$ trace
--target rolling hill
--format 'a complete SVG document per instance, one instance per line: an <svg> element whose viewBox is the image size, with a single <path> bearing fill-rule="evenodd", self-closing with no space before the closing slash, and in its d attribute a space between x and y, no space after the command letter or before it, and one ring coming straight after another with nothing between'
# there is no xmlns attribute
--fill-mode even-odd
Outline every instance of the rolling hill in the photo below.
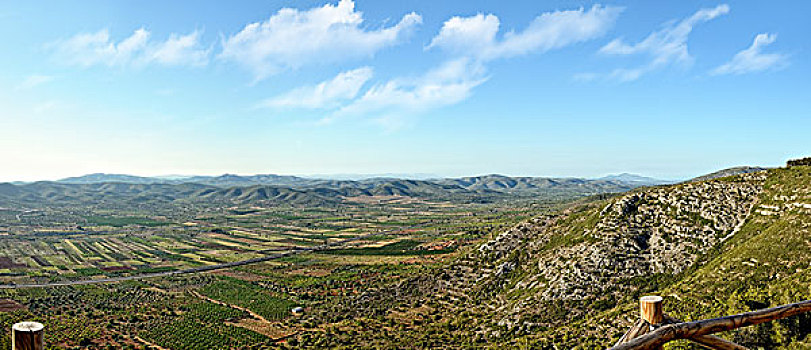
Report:
<svg viewBox="0 0 811 350"><path fill-rule="evenodd" d="M183 176L161 177L147 177L119 174L115 174L96 173L75 177L71 177L58 180L56 182L68 184L91 184L117 182L132 184L174 184L191 183L225 187L229 187L259 185L265 185L288 186L313 184L318 181L301 177L266 174L244 176L231 174L225 174L218 176Z"/></svg>
<svg viewBox="0 0 811 350"><path fill-rule="evenodd" d="M341 203L346 197L369 196L404 196L438 201L489 202L500 200L569 198L609 192L623 192L638 186L620 181L592 180L573 178L539 178L492 175L454 179L426 180L375 178L356 181L309 179L291 176L266 175L241 176L228 174L215 177L193 177L178 179L168 179L141 177L126 175L92 174L53 182L47 181L23 184L0 184L0 204L17 204L30 206L116 203L123 205L130 203L170 203L179 201L205 203L252 203L306 205L333 205Z"/></svg>

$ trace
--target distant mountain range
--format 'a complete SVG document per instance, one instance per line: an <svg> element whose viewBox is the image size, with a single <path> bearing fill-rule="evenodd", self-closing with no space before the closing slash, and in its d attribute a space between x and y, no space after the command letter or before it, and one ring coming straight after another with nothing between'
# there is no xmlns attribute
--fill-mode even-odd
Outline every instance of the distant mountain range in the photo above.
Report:
<svg viewBox="0 0 811 350"><path fill-rule="evenodd" d="M218 176L178 176L156 177L147 177L119 174L112 174L96 173L75 177L71 177L55 181L59 183L72 184L91 184L117 182L132 184L171 184L192 183L226 187L258 185L262 184L269 185L289 186L310 184L318 180L294 176L268 174L252 175L246 176L230 174L225 174Z"/></svg>
<svg viewBox="0 0 811 350"><path fill-rule="evenodd" d="M348 173L344 173L342 174L322 174L300 175L299 176L304 178L313 179L338 180L351 180L356 181L377 178L386 178L407 179L424 180L442 178L442 176L428 173L380 173L370 174Z"/></svg>
<svg viewBox="0 0 811 350"><path fill-rule="evenodd" d="M671 181L658 179L627 173L621 173L623 174L610 175L599 178L599 180L613 181L617 181L632 184L636 184L640 186L648 186L666 184L674 183L676 181Z"/></svg>
<svg viewBox="0 0 811 350"><path fill-rule="evenodd" d="M513 177L495 174L479 176L420 180L382 177L353 180L323 179L271 174L247 175L144 177L120 174L106 174L98 173L52 181L25 183L0 183L0 205L12 205L27 206L93 204L141 205L168 204L180 201L186 202L238 204L247 203L285 204L307 206L341 204L346 198L364 196L404 196L437 201L488 202L526 198L543 200L627 191L633 188L672 183L667 181L631 174L611 175L596 179L531 177ZM723 170L697 179L705 179L761 170L755 167L740 167Z"/></svg>
<svg viewBox="0 0 811 350"><path fill-rule="evenodd" d="M553 186L560 183L579 184L596 181L601 181L631 184L642 186L671 183L672 181L661 180L627 173L611 175L596 179L574 178L520 177L513 177L495 174L458 178L441 178L424 174L399 174L363 175L339 175L335 176L327 175L317 177L267 174L245 175L224 174L219 176L184 176L144 177L131 175L95 173L81 176L61 179L55 182L70 184L87 184L117 182L135 184L170 184L193 183L224 187L260 185L287 186L293 187L327 185L331 186L343 184L358 183L374 183L397 180L405 180L432 181L442 183L450 183L478 188L503 189L522 189Z"/></svg>
<svg viewBox="0 0 811 350"><path fill-rule="evenodd" d="M627 182L623 180L567 178L515 177L496 175L425 180L389 178L370 178L362 180L332 180L268 174L247 176L228 174L217 176L162 177L145 177L117 174L90 174L56 181L45 181L22 184L0 184L0 205L22 205L26 206L92 204L117 204L121 205L171 203L179 201L213 203L217 202L286 204L307 206L340 204L348 197L371 196L404 196L431 200L463 202L488 202L523 198L542 199L583 196L611 192L623 192L642 185L638 182Z"/></svg>

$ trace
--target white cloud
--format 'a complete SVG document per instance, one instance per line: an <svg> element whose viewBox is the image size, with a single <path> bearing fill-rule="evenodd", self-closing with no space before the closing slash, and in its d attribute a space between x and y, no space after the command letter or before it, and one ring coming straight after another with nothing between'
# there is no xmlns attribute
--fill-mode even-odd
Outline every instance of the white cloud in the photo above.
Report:
<svg viewBox="0 0 811 350"><path fill-rule="evenodd" d="M617 7L596 5L588 10L583 9L551 12L542 14L534 19L527 28L520 32L507 32L500 40L496 37L499 30L500 22L497 16L480 14L470 17L453 17L444 23L438 35L433 38L428 48L436 47L454 53L474 57L483 61L522 55L531 52L543 52L603 36L612 26L623 8Z"/></svg>
<svg viewBox="0 0 811 350"><path fill-rule="evenodd" d="M200 31L195 31L187 35L178 35L173 33L166 41L159 43L146 52L144 59L149 62L154 61L166 65L179 65L202 66L207 65L210 49L201 49L199 41Z"/></svg>
<svg viewBox="0 0 811 350"><path fill-rule="evenodd" d="M470 17L461 17L455 16L445 22L437 36L434 37L426 50L435 47L457 53L470 54L476 56L482 56L486 52L491 51L495 45L495 37L499 29L500 22L497 16L490 14L487 15L480 14Z"/></svg>
<svg viewBox="0 0 811 350"><path fill-rule="evenodd" d="M423 112L427 110L455 104L467 99L471 94L473 89L487 80L484 68L481 64L465 58L449 61L417 78L411 79L395 79L374 85L359 97L321 121L328 122L340 117L356 115L374 115L379 120L390 124L400 116Z"/></svg>
<svg viewBox="0 0 811 350"><path fill-rule="evenodd" d="M56 58L66 64L77 65L86 67L96 65L117 66L140 65L155 63L165 65L179 66L183 65L196 66L201 66L207 63L210 50L202 48L199 39L199 32L195 31L187 35L171 34L170 38L164 41L150 41L151 32L141 28L134 31L132 35L118 42L112 40L107 28L94 33L84 33L78 34L68 39L53 43L47 46L53 49Z"/></svg>
<svg viewBox="0 0 811 350"><path fill-rule="evenodd" d="M389 129L400 127L410 117L430 110L460 103L472 95L474 89L488 80L486 63L495 59L508 58L535 52L544 52L595 38L605 34L615 21L623 8L596 5L589 9L547 12L537 16L522 32L509 32L498 38L500 23L497 16L481 14L469 17L453 17L446 21L440 31L425 49L438 48L451 54L452 58L435 68L417 77L392 79L374 84L356 98L333 111L320 122L327 123L348 116L366 116Z"/></svg>
<svg viewBox="0 0 811 350"><path fill-rule="evenodd" d="M666 25L663 29L653 32L643 40L635 44L627 44L621 39L616 39L603 46L598 52L609 55L646 55L650 57L650 62L644 65L632 68L623 68L612 71L607 77L613 79L624 81L636 80L643 75L658 68L674 63L689 64L693 60L689 54L687 45L688 37L695 25L706 22L729 12L729 5L723 4L713 8L701 9L691 16L675 24Z"/></svg>
<svg viewBox="0 0 811 350"><path fill-rule="evenodd" d="M300 108L330 108L335 107L341 102L355 98L362 87L373 75L373 70L369 66L356 69L340 73L331 80L325 81L313 86L308 86L297 88L279 96L264 101L259 104L260 107L266 107L277 108L281 107Z"/></svg>
<svg viewBox="0 0 811 350"><path fill-rule="evenodd" d="M763 48L771 44L776 40L777 36L774 34L763 33L756 36L751 46L739 52L728 62L718 67L710 73L714 75L731 74L740 74L761 71L771 68L779 68L787 65L787 59L786 55L773 53L769 54L761 52Z"/></svg>
<svg viewBox="0 0 811 350"><path fill-rule="evenodd" d="M43 84L53 81L54 77L46 75L31 75L14 88L17 90L24 90L31 89Z"/></svg>
<svg viewBox="0 0 811 350"><path fill-rule="evenodd" d="M381 49L395 44L414 27L422 22L421 16L415 13L406 14L396 25L374 30L368 29L363 26L362 12L355 11L355 3L351 0L341 0L337 5L327 4L323 6L302 11L285 7L265 21L248 24L239 32L222 40L223 51L218 57L242 64L252 71L257 81L285 69L295 69L305 65L333 62L371 56Z"/></svg>

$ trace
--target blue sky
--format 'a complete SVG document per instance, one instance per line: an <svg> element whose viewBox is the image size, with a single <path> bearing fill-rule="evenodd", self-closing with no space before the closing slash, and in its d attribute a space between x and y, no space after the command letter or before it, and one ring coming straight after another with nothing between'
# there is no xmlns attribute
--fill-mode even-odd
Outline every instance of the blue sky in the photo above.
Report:
<svg viewBox="0 0 811 350"><path fill-rule="evenodd" d="M50 179L99 172L145 175L241 173L317 174L340 173L427 173L450 176L496 173L511 175L593 177L626 171L664 178L683 178L735 165L780 166L786 159L811 153L811 78L808 64L811 3L782 1L659 1L585 2L563 1L343 1L170 2L158 1L68 1L36 2L0 1L0 181Z"/></svg>

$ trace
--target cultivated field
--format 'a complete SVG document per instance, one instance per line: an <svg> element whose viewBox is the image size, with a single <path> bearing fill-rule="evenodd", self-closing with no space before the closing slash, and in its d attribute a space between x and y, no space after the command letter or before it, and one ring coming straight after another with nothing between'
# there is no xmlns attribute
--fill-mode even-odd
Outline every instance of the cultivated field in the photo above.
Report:
<svg viewBox="0 0 811 350"><path fill-rule="evenodd" d="M555 208L560 202L526 203L508 208L493 204L457 204L446 202L427 202L402 196L355 198L341 206L318 207L200 206L161 208L79 208L3 209L0 245L0 280L6 289L0 290L0 328L21 320L38 320L47 324L49 345L61 348L139 348L158 347L176 349L251 348L292 346L300 334L311 334L348 315L333 308L339 302L407 278L423 275L504 227ZM283 257L258 263L205 272L145 278L121 282L29 288L29 284L55 284L154 274L292 253ZM0 347L8 347L7 335L0 338ZM303 313L290 312L297 307L303 307Z"/></svg>

